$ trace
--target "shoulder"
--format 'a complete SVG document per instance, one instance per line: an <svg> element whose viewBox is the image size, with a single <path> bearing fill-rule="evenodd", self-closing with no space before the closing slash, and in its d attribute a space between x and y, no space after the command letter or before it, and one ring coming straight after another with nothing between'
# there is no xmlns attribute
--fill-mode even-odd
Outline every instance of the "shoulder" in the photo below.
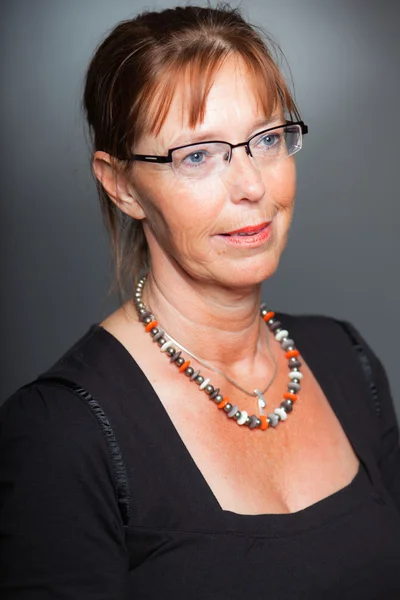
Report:
<svg viewBox="0 0 400 600"><path fill-rule="evenodd" d="M7 461L10 469L35 469L37 473L42 470L46 471L47 478L54 474L59 480L62 473L66 477L74 471L77 477L85 462L89 461L93 470L96 464L101 465L102 472L110 472L105 439L96 417L79 398L66 389L38 382L20 389L9 398L0 408L0 462ZM63 464L63 471L59 468Z"/></svg>
<svg viewBox="0 0 400 600"><path fill-rule="evenodd" d="M312 341L317 347L323 342L324 346L332 348L342 347L353 352L357 346L365 351L372 364L379 360L364 337L353 324L345 320L325 315L312 314L308 315L296 315L284 313L278 313L278 317L282 320L283 325L289 329L303 342L307 340Z"/></svg>
<svg viewBox="0 0 400 600"><path fill-rule="evenodd" d="M320 314L300 314L284 313L278 312L277 316L282 322L284 326L295 330L302 334L308 334L319 335L323 334L328 335L342 335L344 332L344 325L346 322L332 316Z"/></svg>
<svg viewBox="0 0 400 600"><path fill-rule="evenodd" d="M359 395L363 397L369 413L373 419L382 439L391 434L396 441L398 434L398 423L390 386L386 371L380 359L364 336L353 323L323 315L295 315L279 313L279 318L293 337L301 352L304 350L306 356L311 357L313 361L322 362L340 378L344 384L360 391Z"/></svg>
<svg viewBox="0 0 400 600"><path fill-rule="evenodd" d="M323 363L341 379L344 385L352 385L366 401L369 411L374 415L379 417L385 411L393 419L394 413L389 383L386 372L381 361L364 336L353 324L347 321L323 315L293 315L280 313L279 317L295 341L301 353L312 362Z"/></svg>

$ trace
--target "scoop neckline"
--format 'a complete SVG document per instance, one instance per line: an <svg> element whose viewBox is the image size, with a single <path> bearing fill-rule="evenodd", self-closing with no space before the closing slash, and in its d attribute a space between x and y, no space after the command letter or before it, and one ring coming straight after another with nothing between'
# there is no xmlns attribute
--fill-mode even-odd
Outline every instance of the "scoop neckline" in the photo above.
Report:
<svg viewBox="0 0 400 600"><path fill-rule="evenodd" d="M298 343L299 335L294 336L300 351L324 392L341 426L359 461L358 470L350 483L324 498L298 511L290 513L269 513L243 514L222 508L205 478L189 452L170 417L146 375L122 343L111 333L99 324L95 323L89 329L101 336L105 343L113 347L113 359L121 362L128 372L141 376L141 384L148 395L148 399L156 413L161 425L171 437L171 443L179 446L181 458L201 488L209 506L207 523L202 523L206 531L210 529L236 532L248 533L265 537L266 533L272 536L290 534L324 525L328 522L350 512L373 497L373 482L369 468L360 450L356 437L350 434L350 420L345 419L345 411L340 410L343 399L343 391L333 376L324 378L319 377L320 364L304 340ZM338 398L338 402L333 404L330 399L334 396ZM286 319L296 319L287 315L281 316Z"/></svg>

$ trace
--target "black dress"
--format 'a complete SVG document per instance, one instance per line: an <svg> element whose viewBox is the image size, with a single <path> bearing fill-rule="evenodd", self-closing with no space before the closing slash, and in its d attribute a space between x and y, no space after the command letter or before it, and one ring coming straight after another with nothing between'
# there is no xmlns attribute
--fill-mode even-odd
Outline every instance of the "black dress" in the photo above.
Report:
<svg viewBox="0 0 400 600"><path fill-rule="evenodd" d="M42 381L15 393L0 409L1 598L27 600L201 599L236 600L253 599L396 599L400 599L400 455L398 427L385 374L377 359L355 331L351 331L361 345L356 349L342 326L330 318L280 316L324 391L360 461L360 470L349 485L307 508L291 514L240 515L221 508L187 450L147 378L121 344L97 324L45 375L73 380L88 391L77 393ZM370 376L368 381L361 366L363 360ZM199 403L208 399L199 394Z"/></svg>

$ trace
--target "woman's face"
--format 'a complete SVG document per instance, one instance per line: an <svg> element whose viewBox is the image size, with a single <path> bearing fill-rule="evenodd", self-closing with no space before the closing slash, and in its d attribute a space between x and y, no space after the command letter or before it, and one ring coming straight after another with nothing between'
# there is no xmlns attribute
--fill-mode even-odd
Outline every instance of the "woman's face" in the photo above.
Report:
<svg viewBox="0 0 400 600"><path fill-rule="evenodd" d="M195 280L226 287L246 287L262 281L274 273L285 245L293 211L295 192L295 165L293 157L277 160L260 168L248 154L243 146L233 150L231 162L224 171L202 179L187 179L178 177L169 165L157 165L146 163L134 163L131 185L145 215L143 224L150 251L152 267L156 272L158 265L164 269L166 262L174 268L178 265ZM159 136L145 136L134 150L138 153L165 155L169 148L204 140L225 140L237 145L263 129L285 123L282 112L277 110L272 121L266 121L252 89L253 83L244 66L237 61L229 59L219 71L208 96L204 120L193 129L188 127L186 116L182 109L182 96L177 92ZM250 235L239 235L234 233L245 228Z"/></svg>

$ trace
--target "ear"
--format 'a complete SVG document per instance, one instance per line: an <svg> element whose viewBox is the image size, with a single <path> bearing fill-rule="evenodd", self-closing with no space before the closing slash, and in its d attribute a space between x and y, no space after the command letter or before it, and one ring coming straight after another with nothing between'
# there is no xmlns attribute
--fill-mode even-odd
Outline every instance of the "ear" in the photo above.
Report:
<svg viewBox="0 0 400 600"><path fill-rule="evenodd" d="M101 151L96 151L92 163L94 174L105 190L110 198L120 210L135 219L141 220L145 218L145 214L128 178L127 174L125 174L119 166L117 161L108 153Z"/></svg>

